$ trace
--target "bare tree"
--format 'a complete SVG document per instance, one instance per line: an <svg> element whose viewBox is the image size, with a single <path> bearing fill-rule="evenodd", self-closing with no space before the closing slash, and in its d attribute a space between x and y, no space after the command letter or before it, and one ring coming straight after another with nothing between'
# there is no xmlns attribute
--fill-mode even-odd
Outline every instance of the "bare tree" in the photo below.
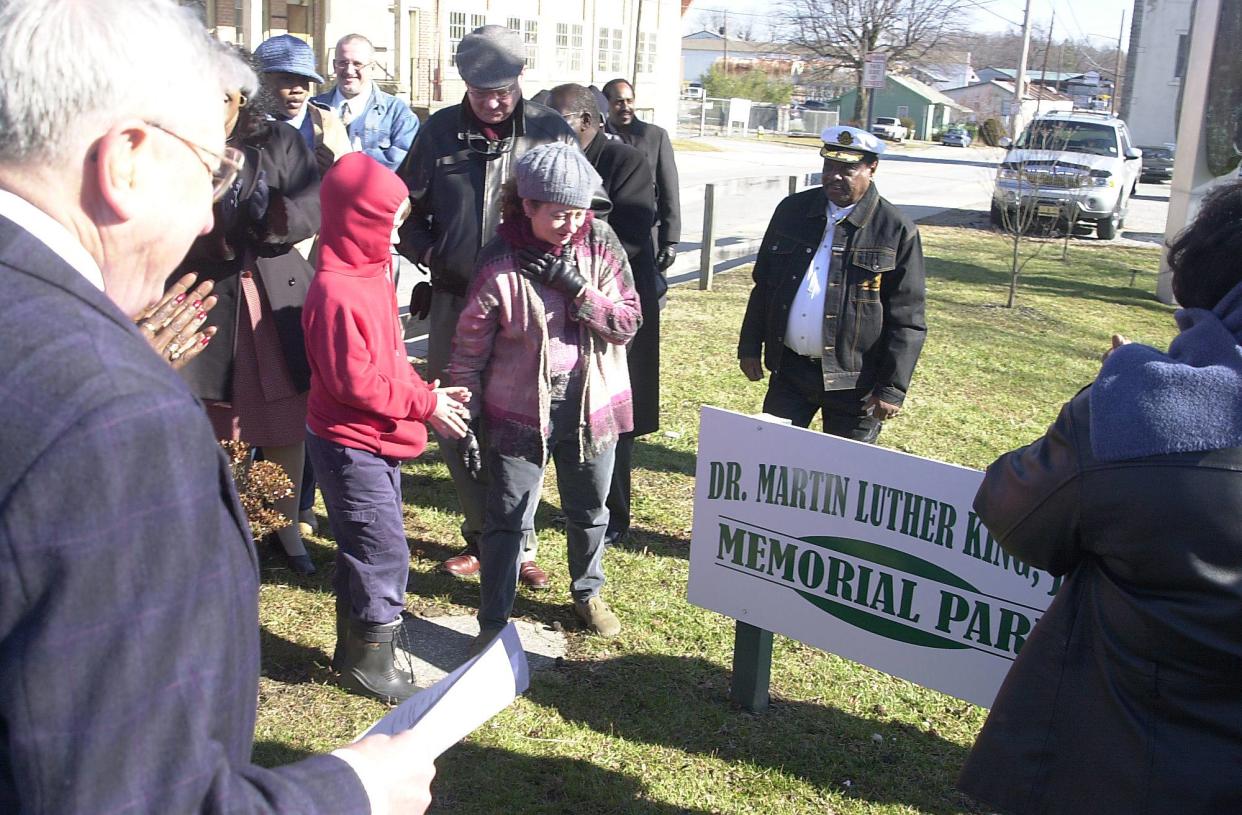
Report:
<svg viewBox="0 0 1242 815"><path fill-rule="evenodd" d="M758 39L753 19L750 15L739 15L717 10L705 10L698 12L697 23L705 30L727 36L731 39L751 42Z"/></svg>
<svg viewBox="0 0 1242 815"><path fill-rule="evenodd" d="M869 91L861 87L863 64L867 53L886 52L890 64L917 61L955 43L964 30L964 3L960 0L783 0L776 15L791 46L818 56L833 66L853 69L857 76L856 86L858 90L852 119L862 121Z"/></svg>

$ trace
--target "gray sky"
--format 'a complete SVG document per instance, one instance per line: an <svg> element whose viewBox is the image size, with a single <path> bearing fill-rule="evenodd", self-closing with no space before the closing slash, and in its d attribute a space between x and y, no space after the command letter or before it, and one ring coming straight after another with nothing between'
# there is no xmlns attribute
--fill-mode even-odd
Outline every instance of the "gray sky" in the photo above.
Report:
<svg viewBox="0 0 1242 815"><path fill-rule="evenodd" d="M1032 0L1031 13L1034 22L1046 26L1055 8L1056 16L1054 36L1058 39L1066 35L1078 41L1088 36L1096 47L1108 47L1115 45L1123 11L1127 17L1123 45L1128 43L1130 17L1134 0L1095 0L1085 3L1074 0ZM768 0L693 0L683 20L683 34L701 30L699 10L722 10L738 15L739 22L747 20L758 22L769 16L779 3ZM972 28L981 31L996 31L1021 26L1025 0L962 0L963 4L974 7L970 15Z"/></svg>

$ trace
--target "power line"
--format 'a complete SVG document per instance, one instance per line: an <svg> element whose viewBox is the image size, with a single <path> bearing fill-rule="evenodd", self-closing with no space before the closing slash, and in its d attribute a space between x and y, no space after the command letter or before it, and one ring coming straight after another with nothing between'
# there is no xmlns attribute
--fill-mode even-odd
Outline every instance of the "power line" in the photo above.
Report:
<svg viewBox="0 0 1242 815"><path fill-rule="evenodd" d="M987 5L995 0L957 0L962 4L974 7L1006 22L1015 27L1021 27L1021 23L1013 20L987 7Z"/></svg>

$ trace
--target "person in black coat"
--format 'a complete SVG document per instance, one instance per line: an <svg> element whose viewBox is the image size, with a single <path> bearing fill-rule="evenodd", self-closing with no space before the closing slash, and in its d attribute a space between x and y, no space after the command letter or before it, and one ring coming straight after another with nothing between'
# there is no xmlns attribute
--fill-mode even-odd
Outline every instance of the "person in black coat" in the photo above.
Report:
<svg viewBox="0 0 1242 815"><path fill-rule="evenodd" d="M635 438L655 431L659 426L659 324L660 302L669 287L657 266L653 232L656 215L655 189L650 168L640 151L606 135L603 131L604 119L592 90L577 84L564 84L553 89L549 98L550 106L561 113L574 129L588 159L603 179L605 190L613 205L607 220L627 253L640 299L643 323L628 349L627 359L631 382L634 416L634 430L622 435L618 443L612 485L607 503L610 513L606 542L614 545L628 532L631 516L631 465Z"/></svg>
<svg viewBox="0 0 1242 815"><path fill-rule="evenodd" d="M302 307L314 270L293 246L319 232L319 174L314 156L297 132L270 117L275 98L263 87L239 88L232 97L233 117L227 125L228 143L244 152L245 162L233 186L216 205L213 231L197 239L169 282L190 271L213 283L218 305L207 315L206 326L216 326L216 337L181 373L195 394L204 401L219 439L238 439L262 450L265 458L280 465L294 485L293 495L276 503L279 513L295 521L298 516L298 487L302 480L305 407L310 375L301 326ZM296 521L274 533L292 569L300 573L313 573ZM242 54L257 69L257 60Z"/></svg>
<svg viewBox="0 0 1242 815"><path fill-rule="evenodd" d="M1180 332L1165 351L1116 338L1095 380L1067 403L1047 434L1027 446L1002 455L988 468L974 502L975 511L1008 554L1064 580L1015 659L962 773L958 786L975 798L1010 815L1077 813L1106 815L1242 813L1242 524L1242 294L1242 182L1218 187L1204 199L1197 221L1170 244L1168 258Z"/></svg>
<svg viewBox="0 0 1242 815"><path fill-rule="evenodd" d="M615 78L604 84L603 93L608 103L607 130L626 144L638 148L646 158L654 177L657 216L656 231L657 266L662 274L673 264L680 236L681 222L679 195L679 178L670 139L665 129L638 119L635 115L635 99L632 85L625 79Z"/></svg>

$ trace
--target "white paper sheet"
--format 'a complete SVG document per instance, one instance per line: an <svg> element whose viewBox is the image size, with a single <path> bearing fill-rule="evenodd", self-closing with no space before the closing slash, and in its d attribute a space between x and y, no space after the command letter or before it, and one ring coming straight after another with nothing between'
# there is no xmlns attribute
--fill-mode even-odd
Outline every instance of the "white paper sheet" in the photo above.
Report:
<svg viewBox="0 0 1242 815"><path fill-rule="evenodd" d="M422 743L430 756L437 757L507 706L529 687L529 668L516 627L511 621L484 651L469 660L433 686L416 694L391 711L365 732L363 736L379 733L389 735L412 729L418 732Z"/></svg>

